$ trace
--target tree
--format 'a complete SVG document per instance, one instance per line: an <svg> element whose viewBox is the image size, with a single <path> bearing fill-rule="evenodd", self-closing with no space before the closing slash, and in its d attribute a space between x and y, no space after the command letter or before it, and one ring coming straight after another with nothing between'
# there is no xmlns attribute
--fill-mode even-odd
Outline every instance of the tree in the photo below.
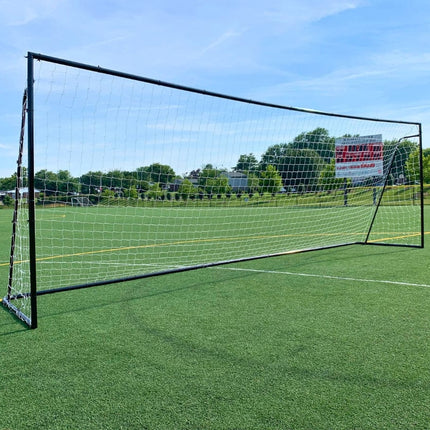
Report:
<svg viewBox="0 0 430 430"><path fill-rule="evenodd" d="M384 152L390 152L395 151L391 169L390 174L391 178L390 183L391 184L395 183L399 178L404 177L409 175L406 171L406 165L407 161L412 153L418 149L417 144L409 140L405 140L399 143L398 140L393 140L391 141L384 141ZM384 169L386 168L384 165Z"/></svg>
<svg viewBox="0 0 430 430"><path fill-rule="evenodd" d="M233 169L233 170L238 171L248 172L252 172L258 169L258 162L254 154L250 153L250 154L241 154L236 165Z"/></svg>
<svg viewBox="0 0 430 430"><path fill-rule="evenodd" d="M138 193L136 188L133 184L131 187L124 190L124 196L128 198L135 199L139 198L138 197Z"/></svg>
<svg viewBox="0 0 430 430"><path fill-rule="evenodd" d="M0 179L0 190L10 190L15 189L17 181L16 174L16 172L9 177L3 178Z"/></svg>
<svg viewBox="0 0 430 430"><path fill-rule="evenodd" d="M198 181L200 188L210 196L214 194L225 194L231 188L228 184L228 178L225 174L225 170L218 170L208 163L200 173Z"/></svg>
<svg viewBox="0 0 430 430"><path fill-rule="evenodd" d="M154 199L156 200L160 198L162 193L162 190L159 184L160 183L153 183L155 184L151 185L146 195L147 195L148 199Z"/></svg>
<svg viewBox="0 0 430 430"><path fill-rule="evenodd" d="M114 191L107 188L102 191L101 195L103 198L112 199L115 197L115 193Z"/></svg>
<svg viewBox="0 0 430 430"><path fill-rule="evenodd" d="M224 194L228 192L231 188L228 183L228 177L224 176L219 176L212 178L208 178L206 182L205 189L208 195L219 194Z"/></svg>
<svg viewBox="0 0 430 430"><path fill-rule="evenodd" d="M309 149L295 149L289 144L278 144L269 147L263 155L260 164L262 170L267 169L268 165L274 166L281 176L285 187L302 185L308 188L317 185L320 172L326 163L315 150Z"/></svg>
<svg viewBox="0 0 430 430"><path fill-rule="evenodd" d="M250 193L252 193L259 192L260 188L260 178L254 173L248 173L248 189Z"/></svg>
<svg viewBox="0 0 430 430"><path fill-rule="evenodd" d="M80 176L79 180L81 187L81 193L86 194L92 194L100 192L100 187L110 187L106 182L107 176L100 171L94 172L90 171Z"/></svg>
<svg viewBox="0 0 430 430"><path fill-rule="evenodd" d="M79 182L75 177L74 179L68 170L59 170L56 175L57 177L57 182L56 191L58 191L64 193L69 193L78 192L79 190Z"/></svg>
<svg viewBox="0 0 430 430"><path fill-rule="evenodd" d="M58 179L57 174L53 172L46 169L44 169L35 173L34 181L34 185L36 189L43 190L46 196L54 194L58 191Z"/></svg>
<svg viewBox="0 0 430 430"><path fill-rule="evenodd" d="M315 151L319 156L323 158L325 162L330 162L334 155L335 151L335 138L330 137L328 130L324 128L319 127L310 132L304 132L295 137L291 145L291 148L296 149L307 149Z"/></svg>
<svg viewBox="0 0 430 430"><path fill-rule="evenodd" d="M12 197L8 194L7 193L4 197L3 202L5 206L11 206L13 205L13 201Z"/></svg>
<svg viewBox="0 0 430 430"><path fill-rule="evenodd" d="M321 171L319 176L318 183L319 187L323 190L327 191L339 188L344 184L344 178L336 178L335 171L335 161L333 158L330 163L326 164Z"/></svg>
<svg viewBox="0 0 430 430"><path fill-rule="evenodd" d="M261 172L260 183L260 187L262 191L268 192L272 194L278 192L282 187L282 179L275 166L268 165L265 171Z"/></svg>
<svg viewBox="0 0 430 430"><path fill-rule="evenodd" d="M149 166L145 167L144 170L148 175L148 180L149 180L155 183L159 183L161 185L165 185L173 181L176 176L174 170L169 166L158 163L154 163Z"/></svg>
<svg viewBox="0 0 430 430"><path fill-rule="evenodd" d="M179 187L178 192L178 193L182 198L183 200L187 200L190 196L195 194L195 189L192 183L188 179L184 179L184 180Z"/></svg>
<svg viewBox="0 0 430 430"><path fill-rule="evenodd" d="M414 150L416 151L411 152L408 159L405 164L405 170L407 178L411 182L416 182L420 180L419 150L419 149ZM430 182L430 149L423 150L423 179L424 183L429 184Z"/></svg>
<svg viewBox="0 0 430 430"><path fill-rule="evenodd" d="M210 164L207 164L200 172L198 180L198 184L204 188L205 188L209 179L217 178L216 177L221 173Z"/></svg>
<svg viewBox="0 0 430 430"><path fill-rule="evenodd" d="M48 170L46 168L35 173L34 181L34 185L36 189L42 190L47 196L58 193L65 194L70 193L79 192L80 184L79 178L74 178L68 170L60 170L56 173Z"/></svg>
<svg viewBox="0 0 430 430"><path fill-rule="evenodd" d="M147 172L148 167L140 167L136 169L136 176L139 181L150 181L150 175L148 171Z"/></svg>
<svg viewBox="0 0 430 430"><path fill-rule="evenodd" d="M118 169L117 169L106 172L106 174L101 174L100 177L99 186L103 188L107 187L111 189L120 189L127 188L130 186L125 180L124 172Z"/></svg>

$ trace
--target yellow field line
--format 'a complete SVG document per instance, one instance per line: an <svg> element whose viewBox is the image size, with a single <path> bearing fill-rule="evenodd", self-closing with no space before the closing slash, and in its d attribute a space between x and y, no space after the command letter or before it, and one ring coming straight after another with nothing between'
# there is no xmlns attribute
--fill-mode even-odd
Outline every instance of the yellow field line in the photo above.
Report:
<svg viewBox="0 0 430 430"><path fill-rule="evenodd" d="M64 214L60 214L56 215L50 215L46 217L40 216L37 219L37 221L47 221L56 219L60 218L64 218L67 216Z"/></svg>
<svg viewBox="0 0 430 430"><path fill-rule="evenodd" d="M87 255L106 253L118 251L123 251L133 249L141 249L158 247L165 246L173 246L187 244L210 242L232 241L240 239L264 239L299 236L304 236L302 235L295 235L291 234L289 235L271 235L273 236L264 235L260 236L244 237L217 238L203 239L197 239L182 241L171 242L152 244L140 245L124 247L104 249L88 251L77 253L65 254L46 257L37 258L36 261L43 261L61 258L65 258L69 257ZM21 261L15 261L15 264L28 262L28 260L23 260ZM313 236L331 235L328 233L320 233ZM0 266L4 266L9 265L9 263L0 263Z"/></svg>
<svg viewBox="0 0 430 430"><path fill-rule="evenodd" d="M369 240L368 242L371 243L387 241L387 240L404 239L406 238L420 236L420 233L413 233L411 234L404 235L400 236L386 237L385 238ZM429 234L430 232L426 232L423 234Z"/></svg>
<svg viewBox="0 0 430 430"><path fill-rule="evenodd" d="M196 239L172 242L151 244L114 248L94 250L76 253L64 254L37 258L36 261L44 261L62 258L65 258L77 256L98 254L135 249L142 249L159 247L164 246L173 246L209 242L220 242L235 241L241 239L255 240L258 239L267 239L293 237L308 237L346 235L361 235L364 233L347 233L329 233L295 234L268 235L241 237L218 238L200 239ZM368 242L379 242L388 240L401 239L411 237L419 236L421 233L413 233L401 236L387 237L380 239L374 239ZM23 260L21 261L14 261L15 264L25 263L30 260ZM7 262L8 263L0 263L0 267L9 265L11 263ZM386 232L377 234L390 234ZM423 234L430 234L430 232L426 232Z"/></svg>

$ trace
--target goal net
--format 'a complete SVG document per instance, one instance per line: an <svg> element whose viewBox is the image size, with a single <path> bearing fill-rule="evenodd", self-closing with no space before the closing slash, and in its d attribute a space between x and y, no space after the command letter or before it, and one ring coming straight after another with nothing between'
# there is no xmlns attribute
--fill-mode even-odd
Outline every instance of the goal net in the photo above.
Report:
<svg viewBox="0 0 430 430"><path fill-rule="evenodd" d="M32 327L37 325L30 308L35 305L34 296L55 292L263 257L354 244L378 244L423 247L422 218L421 125L416 123L344 116L264 103L208 92L42 55L28 53L28 144L23 150L22 165L28 173L28 194L17 194L15 245L11 255L12 276L4 303L13 305Z"/></svg>

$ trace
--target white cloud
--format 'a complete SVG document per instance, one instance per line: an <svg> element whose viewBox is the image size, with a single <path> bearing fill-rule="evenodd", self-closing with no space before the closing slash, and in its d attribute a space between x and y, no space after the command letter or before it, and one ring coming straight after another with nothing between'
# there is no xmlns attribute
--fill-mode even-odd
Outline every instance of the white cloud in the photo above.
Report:
<svg viewBox="0 0 430 430"><path fill-rule="evenodd" d="M386 71L387 75L389 73L395 72L403 74L407 71L407 75L424 72L426 73L430 72L430 52L415 52L395 50L382 53L375 57L375 63L378 64L381 69Z"/></svg>
<svg viewBox="0 0 430 430"><path fill-rule="evenodd" d="M295 0L291 1L269 2L268 6L264 13L264 16L271 21L295 26L318 21L324 18L358 7L364 2L359 0L330 0L326 1L316 0L305 0L299 1Z"/></svg>
<svg viewBox="0 0 430 430"><path fill-rule="evenodd" d="M201 48L200 54L205 54L209 51L221 45L230 39L234 37L240 36L242 32L230 31L226 31L218 37L218 38L202 49Z"/></svg>
<svg viewBox="0 0 430 430"><path fill-rule="evenodd" d="M21 0L18 5L17 2L12 0L0 0L0 9L2 12L0 16L0 24L8 26L23 26L35 20L51 15L63 1L61 0Z"/></svg>

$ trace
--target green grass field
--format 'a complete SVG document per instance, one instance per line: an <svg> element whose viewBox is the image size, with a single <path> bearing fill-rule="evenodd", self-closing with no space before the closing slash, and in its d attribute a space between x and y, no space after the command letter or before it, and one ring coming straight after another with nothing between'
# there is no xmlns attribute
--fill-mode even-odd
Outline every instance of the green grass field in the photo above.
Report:
<svg viewBox="0 0 430 430"><path fill-rule="evenodd" d="M277 206L255 205L251 200L239 206L225 204L213 207L204 206L198 201L184 207L172 206L172 202L155 202L158 206L111 205L98 205L87 207L58 206L45 208L38 206L36 213L38 290L65 287L174 269L185 266L193 266L222 261L228 261L364 241L375 213L375 206L368 204L346 206L290 205L290 199L278 199ZM380 207L369 240L378 242L420 245L420 207L416 205L389 206ZM19 253L20 246L17 238L15 262L24 267L29 255ZM21 223L27 236L28 215L23 211ZM365 202L370 203L372 199L366 198Z"/></svg>
<svg viewBox="0 0 430 430"><path fill-rule="evenodd" d="M367 246L351 246L334 249L272 258L40 297L39 302L39 329L29 331L4 309L0 309L1 366L0 395L2 401L0 429L425 429L430 428L430 316L429 248L420 249ZM0 276L5 294L7 281L11 210L0 210Z"/></svg>

